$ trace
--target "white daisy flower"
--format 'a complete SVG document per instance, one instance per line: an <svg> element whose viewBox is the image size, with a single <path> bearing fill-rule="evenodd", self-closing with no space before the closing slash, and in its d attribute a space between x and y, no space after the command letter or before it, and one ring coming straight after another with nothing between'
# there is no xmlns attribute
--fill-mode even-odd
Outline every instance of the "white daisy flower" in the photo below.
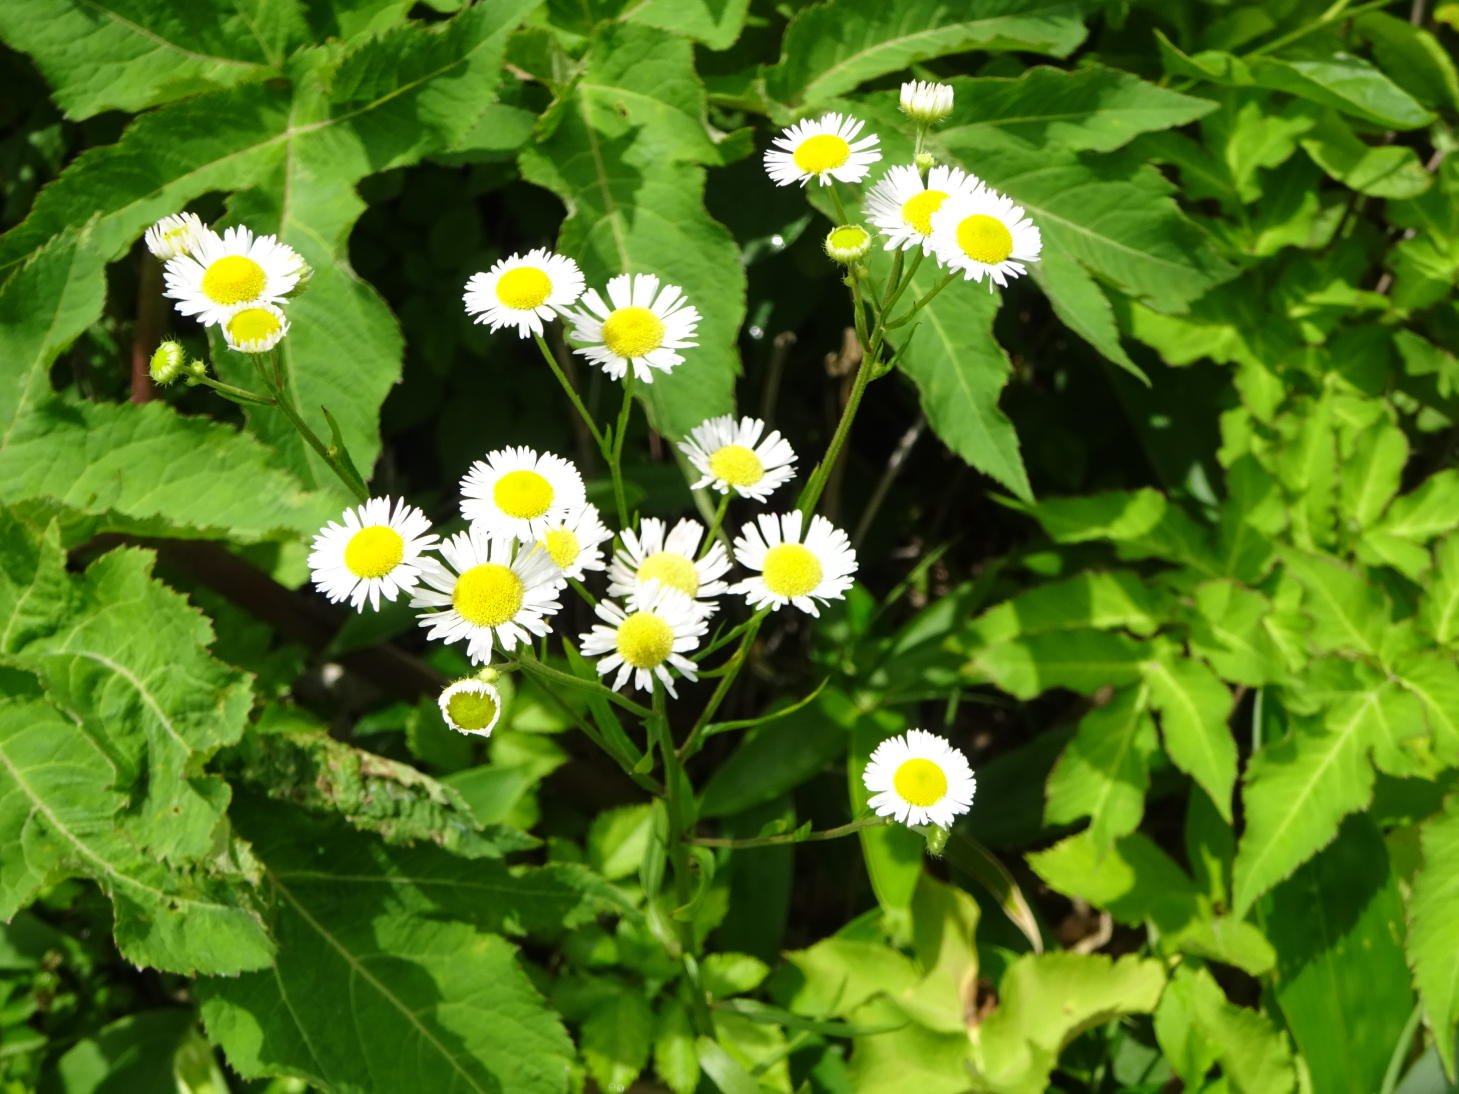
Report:
<svg viewBox="0 0 1459 1094"><path fill-rule="evenodd" d="M763 158L767 174L777 185L804 184L814 177L825 186L834 180L853 184L863 179L871 165L881 158L877 136L873 134L856 140L863 123L857 119L834 112L814 121L803 121L784 130L773 142L776 147L765 151Z"/></svg>
<svg viewBox="0 0 1459 1094"><path fill-rule="evenodd" d="M618 691L631 678L635 688L651 692L656 676L670 696L676 696L670 668L692 681L697 679L694 663L682 655L697 648L706 628L705 618L696 608L693 601L681 591L653 580L628 594L627 610L609 600L600 601L594 610L606 622L581 635L578 643L584 656L601 658L596 665L600 676L618 669L611 686Z"/></svg>
<svg viewBox="0 0 1459 1094"><path fill-rule="evenodd" d="M466 313L475 317L475 322L488 324L492 332L503 326L515 325L521 338L544 333L544 322L565 313L582 294L586 282L574 260L538 247L524 255L514 255L498 261L486 272L473 274L466 284L463 297Z"/></svg>
<svg viewBox="0 0 1459 1094"><path fill-rule="evenodd" d="M628 596L643 584L655 580L680 591L694 600L700 613L707 617L718 608L710 599L727 591L727 585L721 578L729 570L730 560L722 544L716 541L701 559L696 557L706 530L703 525L691 518L683 518L665 535L665 521L646 516L640 522L638 533L625 529L621 536L623 545L616 553L608 572L610 596Z"/></svg>
<svg viewBox="0 0 1459 1094"><path fill-rule="evenodd" d="M969 812L976 788L976 780L966 758L944 738L919 729L910 729L903 735L883 740L872 753L863 775L864 786L872 794L868 804L877 815L893 817L905 825L932 825L949 829L957 815Z"/></svg>
<svg viewBox="0 0 1459 1094"><path fill-rule="evenodd" d="M275 348L288 332L290 325L282 310L275 304L263 302L240 305L233 309L221 324L226 343L232 350L248 353L263 353Z"/></svg>
<svg viewBox="0 0 1459 1094"><path fill-rule="evenodd" d="M476 678L468 678L454 683L443 690L437 701L444 720L450 728L462 733L489 736L500 716L501 710L500 694L495 687Z"/></svg>
<svg viewBox="0 0 1459 1094"><path fill-rule="evenodd" d="M206 230L199 217L191 213L183 213L162 218L146 231L144 241L152 255L164 261L190 253Z"/></svg>
<svg viewBox="0 0 1459 1094"><path fill-rule="evenodd" d="M620 275L610 279L606 288L609 304L594 290L588 290L582 298L582 307L569 313L573 324L569 337L576 342L589 343L573 350L600 367L613 379L621 379L632 365L636 379L651 384L654 369L668 373L684 359L676 350L698 345L693 339L700 317L696 308L687 304L680 287L661 284L656 275Z"/></svg>
<svg viewBox="0 0 1459 1094"><path fill-rule="evenodd" d="M777 610L788 603L813 616L818 616L817 600L841 599L852 584L858 561L846 534L820 515L813 516L802 540L803 513L796 511L784 515L764 514L744 526L733 544L736 561L757 573L729 588L730 593L743 593L752 607L770 606Z"/></svg>
<svg viewBox="0 0 1459 1094"><path fill-rule="evenodd" d="M708 419L691 430L689 437L678 446L702 477L690 486L695 490L709 485L722 494L732 491L737 495L763 501L776 489L794 477L796 454L777 430L760 440L767 424L758 419L746 416L737 423L732 414Z"/></svg>
<svg viewBox="0 0 1459 1094"><path fill-rule="evenodd" d="M400 500L393 506L389 496L368 499L363 505L345 510L341 523L331 522L315 536L307 562L314 585L333 602L349 599L353 608L361 611L367 598L373 610L378 610L381 596L392 603L399 593L414 590L429 559L422 553L436 546L438 537L430 531L430 523L422 512Z"/></svg>
<svg viewBox="0 0 1459 1094"><path fill-rule="evenodd" d="M591 504L583 504L565 516L547 524L538 541L538 546L548 553L565 578L582 580L587 570L605 570L604 552L601 545L613 535L602 522L597 507Z"/></svg>
<svg viewBox="0 0 1459 1094"><path fill-rule="evenodd" d="M177 301L176 308L183 315L196 315L204 325L223 323L238 305L278 301L292 291L308 268L301 255L271 235L257 237L245 227L230 227L221 235L204 229L190 253L170 258L164 267L165 295Z"/></svg>
<svg viewBox="0 0 1459 1094"><path fill-rule="evenodd" d="M939 262L950 269L962 269L966 279L981 281L985 275L992 285L1005 286L1008 279L1025 273L1024 263L1038 260L1041 250L1041 232L1007 196L984 186L979 192L970 195L953 194L931 215L932 244Z"/></svg>
<svg viewBox="0 0 1459 1094"><path fill-rule="evenodd" d="M899 108L905 114L921 125L928 126L941 121L951 114L954 98L954 90L951 85L924 81L910 81L902 84L900 90Z"/></svg>
<svg viewBox="0 0 1459 1094"><path fill-rule="evenodd" d="M586 495L581 475L570 461L551 453L539 453L525 446L495 450L471 466L461 483L461 512L466 519L480 523L492 536L510 536L522 540L539 538L552 524L562 521L585 504Z"/></svg>
<svg viewBox="0 0 1459 1094"><path fill-rule="evenodd" d="M421 626L429 628L427 638L451 643L466 639L468 657L475 663L486 663L495 645L507 650L549 632L548 618L562 608L557 595L564 583L560 572L545 552L537 551L535 543L518 544L513 538L490 537L482 526L473 524L471 528L442 542L438 549L447 565L428 558L422 560L423 587L413 596L410 607L429 609L418 617Z"/></svg>
<svg viewBox="0 0 1459 1094"><path fill-rule="evenodd" d="M956 167L937 165L932 167L924 184L916 166L899 165L890 168L869 193L864 208L867 217L887 238L885 250L907 249L920 244L925 255L933 253L931 217L951 195L974 196L984 187L981 181Z"/></svg>

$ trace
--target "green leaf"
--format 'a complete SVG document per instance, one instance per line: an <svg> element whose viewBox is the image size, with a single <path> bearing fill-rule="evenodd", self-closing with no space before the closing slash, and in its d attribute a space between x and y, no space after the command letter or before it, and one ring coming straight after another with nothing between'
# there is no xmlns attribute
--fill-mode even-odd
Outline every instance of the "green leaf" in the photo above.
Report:
<svg viewBox="0 0 1459 1094"><path fill-rule="evenodd" d="M899 370L909 376L918 388L921 406L933 430L959 457L1013 491L1020 498L1032 501L1032 493L1012 423L998 407L998 398L1011 373L1011 363L991 331L1002 299L971 285L958 285L918 313L908 332L897 339ZM931 265L923 264L909 294L926 294L938 280Z"/></svg>
<svg viewBox="0 0 1459 1094"><path fill-rule="evenodd" d="M896 997L912 988L922 978L911 960L884 944L832 936L804 950L789 951L784 954L785 964L770 982L775 998L795 1013L816 1017L846 1016L873 997L883 993Z"/></svg>
<svg viewBox="0 0 1459 1094"><path fill-rule="evenodd" d="M1419 619L1425 631L1441 644L1452 645L1459 639L1459 532L1440 541L1434 548L1435 567L1420 608Z"/></svg>
<svg viewBox="0 0 1459 1094"><path fill-rule="evenodd" d="M702 42L712 50L723 50L734 44L743 29L750 0L644 0L630 8L624 17L627 21L644 24Z"/></svg>
<svg viewBox="0 0 1459 1094"><path fill-rule="evenodd" d="M1258 85L1292 94L1322 104L1381 127L1404 130L1417 128L1433 122L1434 116L1380 71L1367 62L1346 53L1335 53L1319 60L1289 60L1266 57L1252 58L1249 63L1251 77Z"/></svg>
<svg viewBox="0 0 1459 1094"><path fill-rule="evenodd" d="M1304 587L1303 608L1312 615L1313 626L1308 638L1314 648L1325 651L1348 651L1376 655L1381 638L1391 622L1391 611L1384 593L1367 582L1362 574L1344 566L1332 558L1289 552L1283 556L1285 565Z"/></svg>
<svg viewBox="0 0 1459 1094"><path fill-rule="evenodd" d="M1395 499L1381 519L1364 534L1359 546L1359 555L1366 561L1375 561L1393 565L1415 580L1428 569L1431 561L1428 553L1419 546L1450 530L1453 525L1453 513L1459 510L1459 471L1451 470L1438 471L1414 490Z"/></svg>
<svg viewBox="0 0 1459 1094"><path fill-rule="evenodd" d="M915 1023L906 1023L900 1028L857 1039L848 1074L849 1089L865 1094L894 1094L914 1089L921 1094L962 1094L969 1089L967 1038L965 1034L933 1031ZM868 1020L892 1019L892 1007L868 1007L864 1015Z"/></svg>
<svg viewBox="0 0 1459 1094"><path fill-rule="evenodd" d="M1128 73L1094 64L1072 71L1043 66L1032 67L1016 79L992 78L955 78L950 82L961 105L940 130L944 139L964 148L983 143L1012 143L1038 149L1109 151L1122 146L1139 134L1184 125L1218 108L1211 100L1184 95L1144 81Z"/></svg>
<svg viewBox="0 0 1459 1094"><path fill-rule="evenodd" d="M1145 581L1130 571L1085 571L1060 581L1037 586L991 608L967 624L950 639L961 649L974 644L989 644L1028 635L1073 628L1126 629L1144 637L1153 633L1161 623L1159 598Z"/></svg>
<svg viewBox="0 0 1459 1094"><path fill-rule="evenodd" d="M1335 1094L1364 1094L1381 1088L1388 1064L1414 1001L1399 939L1403 933L1403 909L1382 836L1367 817L1350 817L1335 842L1272 892L1262 923L1278 954L1273 990L1283 1018L1311 1072L1314 1089ZM1344 1046L1341 1055L1329 1051L1336 1041Z"/></svg>
<svg viewBox="0 0 1459 1094"><path fill-rule="evenodd" d="M1109 702L1090 711L1081 720L1077 732L1056 763L1047 783L1046 821L1053 824L1071 823L1088 816L1090 835L1099 846L1109 846L1115 839L1136 829L1142 816L1149 764L1158 747L1155 725L1148 711L1149 689L1143 685L1120 690Z"/></svg>
<svg viewBox="0 0 1459 1094"><path fill-rule="evenodd" d="M212 1053L196 1029L196 1017L190 1009L170 1007L138 1011L112 1023L68 1049L55 1064L55 1074L65 1094L113 1094L119 1090L134 1094L177 1094L188 1091L183 1079L189 1056L198 1051L211 1064ZM225 1089L226 1082L219 1071L215 1090Z"/></svg>
<svg viewBox="0 0 1459 1094"><path fill-rule="evenodd" d="M1251 687L1259 687L1285 678L1288 674L1280 648L1269 630L1268 621L1274 610L1272 604L1262 595L1235 582L1221 579L1203 583L1195 588L1196 617L1192 621L1189 641L1192 652L1209 661L1223 678Z"/></svg>
<svg viewBox="0 0 1459 1094"><path fill-rule="evenodd" d="M1189 1088L1198 1089L1210 1065L1219 1062L1230 1089L1239 1094L1290 1094L1297 1086L1297 1073L1290 1046L1281 1032L1261 1012L1229 1003L1211 974L1205 969L1183 966L1176 969L1156 1011L1154 1026L1160 1048Z"/></svg>
<svg viewBox="0 0 1459 1094"><path fill-rule="evenodd" d="M1141 676L1140 665L1150 655L1148 646L1116 632L1087 629L1070 629L1031 634L977 650L964 670L966 675L989 678L1001 689L1026 700L1052 688L1063 687L1089 694L1109 685L1119 686L1137 681Z"/></svg>
<svg viewBox="0 0 1459 1094"><path fill-rule="evenodd" d="M1352 23L1362 36L1368 40L1384 70L1405 90L1429 106L1459 110L1459 72L1448 49L1429 31L1408 21L1380 11L1371 11L1358 17Z"/></svg>
<svg viewBox="0 0 1459 1094"><path fill-rule="evenodd" d="M1149 534L1159 523L1168 508L1164 496L1149 487L1131 492L1107 492L1075 497L1046 499L1025 510L1039 522L1050 537L1059 543L1076 543L1102 539L1122 541L1139 539Z"/></svg>
<svg viewBox="0 0 1459 1094"><path fill-rule="evenodd" d="M1152 705L1159 714L1165 748L1175 766L1190 775L1204 789L1224 819L1231 822L1231 798L1236 776L1237 757L1235 743L1227 724L1234 705L1232 695L1221 679L1202 662L1184 657L1165 647L1160 656L1143 666Z"/></svg>
<svg viewBox="0 0 1459 1094"><path fill-rule="evenodd" d="M1329 114L1300 143L1315 163L1331 177L1358 192L1378 197L1400 199L1413 197L1427 189L1433 180L1412 148L1393 145L1370 145L1361 140L1345 122Z"/></svg>
<svg viewBox="0 0 1459 1094"><path fill-rule="evenodd" d="M1166 982L1161 962L1129 955L1114 961L1105 956L1060 952L1040 955L1023 954L1011 964L1000 983L998 1008L970 1032L974 1067L986 1089L1003 1094L1037 1094L1048 1089L1047 1081L1060 1053L1081 1031L1122 1015L1152 1012Z"/></svg>
<svg viewBox="0 0 1459 1094"><path fill-rule="evenodd" d="M0 36L12 46L32 55L52 88L55 101L72 120L80 120L110 109L135 112L189 95L277 77L281 55L278 42L259 37L263 28L251 17L253 4L231 3L205 7L149 4L138 0L110 0L109 5L81 0L15 0L0 7Z"/></svg>
<svg viewBox="0 0 1459 1094"><path fill-rule="evenodd" d="M1066 0L977 0L953 6L941 0L914 0L889 6L862 0L829 0L805 9L789 26L783 38L781 60L764 72L767 91L774 98L799 109L810 108L882 75L903 71L914 62L970 50L1016 50L1065 56L1086 37L1078 6Z"/></svg>
<svg viewBox="0 0 1459 1094"><path fill-rule="evenodd" d="M1423 707L1423 717L1437 757L1447 766L1459 762L1459 666L1446 654L1436 651L1425 651L1399 660L1391 668L1400 685L1417 696Z"/></svg>
<svg viewBox="0 0 1459 1094"><path fill-rule="evenodd" d="M1254 976L1268 972L1277 959L1272 947L1255 926L1215 913L1210 901L1165 852L1139 833L1121 838L1108 848L1101 847L1088 830L1067 838L1048 850L1027 856L1031 868L1054 889L1108 911L1118 921L1132 925L1147 924L1162 952L1187 952L1235 965Z"/></svg>
<svg viewBox="0 0 1459 1094"><path fill-rule="evenodd" d="M580 1047L590 1075L603 1091L620 1094L631 1086L647 1063L652 1040L653 1018L647 999L641 991L630 990L617 993L596 1005L583 1022Z"/></svg>
<svg viewBox="0 0 1459 1094"><path fill-rule="evenodd" d="M434 847L388 848L376 839L273 801L241 800L234 816L260 855L274 906L272 921L280 943L278 961L270 971L198 982L203 1020L213 1041L221 1045L234 1069L248 1079L287 1073L339 1092L418 1090L565 1092L572 1047L557 1017L548 1009L520 967L510 943L472 922L484 899L442 901L437 894L469 886L477 863L456 859Z"/></svg>
<svg viewBox="0 0 1459 1094"><path fill-rule="evenodd" d="M654 1069L659 1078L676 1094L692 1094L699 1081L700 1069L695 1049L694 1035L687 1011L678 1001L671 998L661 1002L655 1028L653 1051Z"/></svg>
<svg viewBox="0 0 1459 1094"><path fill-rule="evenodd" d="M704 987L713 997L722 998L750 992L763 981L770 971L768 966L757 958L747 954L721 952L708 954L701 964L701 979Z"/></svg>
<svg viewBox="0 0 1459 1094"><path fill-rule="evenodd" d="M1428 819L1419 827L1423 861L1414 879L1408 908L1410 925L1406 940L1408 958L1425 1011L1435 1033L1435 1042L1449 1076L1456 1074L1453 1030L1459 1022L1459 919L1453 912L1459 897L1459 797L1450 796L1443 812Z"/></svg>
<svg viewBox="0 0 1459 1094"><path fill-rule="evenodd" d="M615 880L626 877L638 870L650 841L653 826L651 806L647 805L633 805L602 811L595 817L588 834L587 845L588 860L606 879Z"/></svg>
<svg viewBox="0 0 1459 1094"><path fill-rule="evenodd" d="M1107 295L1102 287L1076 262L1065 253L1050 251L1044 254L1030 272L1043 288L1060 320L1104 356L1147 385L1150 381L1143 371L1131 360L1121 344L1119 330Z"/></svg>
<svg viewBox="0 0 1459 1094"><path fill-rule="evenodd" d="M848 726L859 714L852 700L838 689L828 689L810 704L800 710L750 731L732 754L715 768L702 790L699 813L703 818L732 815L773 799L803 783L832 761L844 756Z"/></svg>
<svg viewBox="0 0 1459 1094"><path fill-rule="evenodd" d="M676 440L706 418L731 411L738 360L735 343L744 308L745 276L736 244L722 225L710 218L703 206L705 174L698 164L718 159L703 127L704 94L693 68L692 46L686 41L645 26L621 25L605 28L589 47L578 82L543 116L537 141L521 150L522 176L558 194L572 211L559 233L558 249L576 260L593 286L621 273L654 273L665 283L679 286L701 315L694 348L682 366L637 390L648 403L654 429Z"/></svg>
<svg viewBox="0 0 1459 1094"><path fill-rule="evenodd" d="M0 864L0 919L9 920L45 886L68 877L92 877L113 902L117 948L128 961L181 973L231 973L269 965L274 946L237 867L225 878L225 855L218 855L212 869L170 870L140 851L124 823L125 797L115 788L117 768L84 728L45 701L36 678L10 669L0 669L0 815L0 836L8 850Z"/></svg>

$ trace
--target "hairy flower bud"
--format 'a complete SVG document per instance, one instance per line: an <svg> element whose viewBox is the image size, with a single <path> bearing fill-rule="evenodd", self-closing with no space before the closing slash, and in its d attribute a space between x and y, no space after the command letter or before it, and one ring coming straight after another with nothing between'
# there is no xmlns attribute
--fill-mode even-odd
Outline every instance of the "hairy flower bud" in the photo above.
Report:
<svg viewBox="0 0 1459 1094"><path fill-rule="evenodd" d="M849 264L863 258L870 249L871 237L865 229L857 225L845 225L833 228L825 238L824 247L826 255L838 263Z"/></svg>
<svg viewBox="0 0 1459 1094"><path fill-rule="evenodd" d="M170 385L182 375L186 362L185 354L182 346L174 341L167 341L158 346L150 360L149 371L152 381L161 386Z"/></svg>

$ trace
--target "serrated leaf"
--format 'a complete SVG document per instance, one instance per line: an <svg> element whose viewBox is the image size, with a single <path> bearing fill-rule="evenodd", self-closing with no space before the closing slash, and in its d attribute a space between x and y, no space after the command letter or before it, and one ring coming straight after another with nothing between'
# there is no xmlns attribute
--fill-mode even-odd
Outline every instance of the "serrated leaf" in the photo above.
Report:
<svg viewBox="0 0 1459 1094"><path fill-rule="evenodd" d="M1378 197L1397 199L1411 198L1428 189L1433 180L1412 148L1393 145L1370 145L1361 140L1345 122L1330 115L1300 141L1303 149L1324 172L1356 192Z"/></svg>
<svg viewBox="0 0 1459 1094"><path fill-rule="evenodd" d="M1288 673L1279 647L1266 625L1274 606L1262 595L1235 582L1222 579L1203 583L1195 588L1196 619L1192 620L1189 642L1191 650L1212 664L1224 678L1249 687L1258 687L1283 679Z"/></svg>
<svg viewBox="0 0 1459 1094"><path fill-rule="evenodd" d="M1231 821L1231 798L1236 776L1237 758L1236 747L1227 723L1235 704L1230 691L1217 675L1201 662L1163 649L1162 655L1144 665L1144 678L1150 690L1151 705L1158 711L1165 748L1175 766L1195 779L1216 806L1224 820Z"/></svg>
<svg viewBox="0 0 1459 1094"><path fill-rule="evenodd" d="M276 42L258 37L262 29L238 3L203 6L150 4L137 0L14 0L0 7L0 35L12 46L32 55L52 88L56 102L71 119L80 120L110 109L135 112L189 95L277 77L280 57Z"/></svg>
<svg viewBox="0 0 1459 1094"><path fill-rule="evenodd" d="M556 1094L565 1090L572 1047L556 1015L549 1010L518 964L511 944L462 917L460 905L445 907L409 870L413 851L383 848L375 837L308 816L280 803L241 798L235 814L239 826L259 850L273 904L273 926L280 943L277 965L265 972L198 982L203 1022L236 1071L249 1079L288 1073L341 1093L413 1089ZM474 863L457 860L466 878L445 879L448 885L468 879ZM447 854L425 846L417 852L430 860ZM432 867L425 877L441 878L446 871Z"/></svg>
<svg viewBox="0 0 1459 1094"><path fill-rule="evenodd" d="M999 985L998 1008L970 1031L974 1068L987 1089L1002 1094L1037 1094L1047 1089L1047 1081L1061 1051L1084 1029L1124 1014L1148 1013L1154 1009L1166 981L1161 962L1129 955L1114 961L1105 956L1062 952L1039 955L1024 954L1012 962Z"/></svg>
<svg viewBox="0 0 1459 1094"><path fill-rule="evenodd" d="M606 28L588 49L580 79L544 116L537 142L522 149L520 161L524 177L559 194L571 211L559 234L558 249L578 261L591 285L599 287L619 273L654 273L665 283L679 286L701 315L694 348L686 352L685 364L637 389L658 431L675 440L708 417L731 411L738 364L735 342L744 307L745 277L737 247L726 230L703 209L705 172L698 165L718 158L703 126L704 94L693 68L692 45L663 32L630 24Z"/></svg>
<svg viewBox="0 0 1459 1094"><path fill-rule="evenodd" d="M1440 541L1434 548L1434 573L1428 584L1419 612L1419 619L1426 632L1441 644L1452 645L1459 637L1459 532Z"/></svg>
<svg viewBox="0 0 1459 1094"><path fill-rule="evenodd" d="M1459 761L1459 668L1450 657L1439 651L1426 651L1397 660L1392 669L1399 684L1417 697L1422 705L1424 724L1432 741L1435 754L1441 762L1451 766Z"/></svg>
<svg viewBox="0 0 1459 1094"><path fill-rule="evenodd" d="M1254 57L1248 62L1251 79L1261 86L1289 93L1328 106L1381 127L1405 130L1428 125L1434 116L1376 68L1364 60L1345 53L1335 53L1317 60L1291 60L1268 57Z"/></svg>
<svg viewBox="0 0 1459 1094"><path fill-rule="evenodd" d="M931 426L954 453L1028 501L1033 498L1013 424L998 407L998 398L1011 373L1011 363L991 331L1001 301L990 292L963 292L956 298L948 292L918 313L909 331L897 340L899 370L910 377L919 390L920 402ZM937 281L930 266L920 268L909 294L926 294Z"/></svg>
<svg viewBox="0 0 1459 1094"><path fill-rule="evenodd" d="M1274 890L1260 918L1278 956L1273 992L1286 1024L1312 1073L1313 1089L1340 1094L1366 1094L1381 1087L1395 1045L1414 1002L1400 939L1403 932L1403 909L1382 836L1367 817L1352 817L1343 826L1339 839ZM1340 1056L1329 1052L1334 1031L1341 1031L1343 1050Z"/></svg>
<svg viewBox="0 0 1459 1094"><path fill-rule="evenodd" d="M1083 899L1105 910L1121 922L1133 925L1149 924L1163 952L1187 952L1238 966L1254 976L1267 972L1277 956L1258 928L1227 916L1217 916L1208 899L1166 853L1141 834L1126 835L1107 848L1101 847L1087 830L1063 840L1050 849L1027 856L1030 865L1051 887L1069 896Z"/></svg>
<svg viewBox="0 0 1459 1094"><path fill-rule="evenodd" d="M1259 1011L1230 1004L1208 970L1186 966L1176 969L1155 1013L1155 1035L1164 1054L1187 1085L1196 1089L1213 1063L1219 1062L1229 1087L1238 1094L1289 1094L1297 1085L1297 1074L1292 1052L1283 1034Z"/></svg>
<svg viewBox="0 0 1459 1094"><path fill-rule="evenodd" d="M699 1081L700 1069L695 1047L694 1033L686 1010L676 999L666 999L661 1003L655 1024L653 1059L655 1073L676 1094L692 1094Z"/></svg>
<svg viewBox="0 0 1459 1094"><path fill-rule="evenodd" d="M1127 571L1086 571L1063 580L1040 585L999 604L959 628L948 641L955 642L960 650L974 644L989 644L1027 635L1074 628L1125 629L1143 637L1153 633L1161 623L1159 598L1142 578Z"/></svg>
<svg viewBox="0 0 1459 1094"><path fill-rule="evenodd" d="M1453 912L1459 897L1459 798L1449 797L1443 812L1428 819L1419 827L1423 861L1414 878L1408 909L1409 929L1406 939L1407 956L1425 1012L1436 1033L1435 1042L1448 1075L1456 1075L1453 1031L1459 1022L1459 919Z"/></svg>
<svg viewBox="0 0 1459 1094"><path fill-rule="evenodd" d="M1140 664L1149 655L1148 647L1117 632L1072 628L1029 635L985 647L975 652L963 673L985 676L1004 690L1025 700L1055 687L1063 687L1089 694L1107 686L1120 686L1140 679Z"/></svg>
<svg viewBox="0 0 1459 1094"><path fill-rule="evenodd" d="M1060 543L1076 543L1099 539L1122 541L1143 538L1157 526L1168 508L1164 496L1149 487L1130 492L1113 491L1076 497L1046 499L1026 509L1027 513L1040 523L1051 538Z"/></svg>
<svg viewBox="0 0 1459 1094"><path fill-rule="evenodd" d="M1430 476L1417 488L1395 499L1382 518L1372 530L1374 534L1389 535L1423 543L1451 529L1454 523L1454 513L1459 510L1459 471L1448 469Z"/></svg>
<svg viewBox="0 0 1459 1094"><path fill-rule="evenodd" d="M1149 380L1145 373L1131 360L1121 344L1119 330L1107 295L1102 287L1076 262L1064 253L1049 250L1030 271L1044 289L1058 317L1072 330L1108 359L1148 386Z"/></svg>
<svg viewBox="0 0 1459 1094"><path fill-rule="evenodd" d="M722 50L732 45L741 34L748 11L750 0L645 0L636 4L623 16L626 20L654 27L702 42L712 50Z"/></svg>
<svg viewBox="0 0 1459 1094"><path fill-rule="evenodd" d="M236 867L225 877L225 855L192 871L168 869L140 851L121 815L127 800L115 788L117 769L105 753L81 726L45 701L37 679L14 669L0 669L5 698L0 699L0 835L8 851L0 860L0 919L8 919L33 899L41 887L67 877L92 877L113 902L116 944L127 961L181 973L230 973L269 965L274 946L254 905L246 877Z"/></svg>
<svg viewBox="0 0 1459 1094"><path fill-rule="evenodd" d="M1158 747L1156 729L1148 710L1149 692L1145 684L1119 691L1109 702L1088 712L1050 774L1047 785L1046 821L1053 824L1069 823L1089 817L1091 838L1101 847L1136 829L1142 816L1150 761Z"/></svg>
<svg viewBox="0 0 1459 1094"><path fill-rule="evenodd" d="M580 1047L592 1077L603 1090L618 1094L628 1089L648 1062L654 1018L643 992L625 990L595 1006L583 1023Z"/></svg>
<svg viewBox="0 0 1459 1094"><path fill-rule="evenodd" d="M1313 626L1308 639L1316 649L1327 651L1350 651L1367 654L1376 654L1381 636L1391 621L1391 609L1384 594L1366 581L1363 575L1329 557L1288 552L1284 557L1284 563L1304 587L1303 608L1312 615Z"/></svg>
<svg viewBox="0 0 1459 1094"><path fill-rule="evenodd" d="M802 108L826 101L876 77L903 70L915 62L969 50L1021 50L1065 56L1083 40L1085 32L1077 5L1063 0L978 0L963 4L949 4L942 0L914 0L893 5L874 4L863 0L829 0L805 10L791 23L783 39L781 60L765 72L768 94L785 103Z"/></svg>

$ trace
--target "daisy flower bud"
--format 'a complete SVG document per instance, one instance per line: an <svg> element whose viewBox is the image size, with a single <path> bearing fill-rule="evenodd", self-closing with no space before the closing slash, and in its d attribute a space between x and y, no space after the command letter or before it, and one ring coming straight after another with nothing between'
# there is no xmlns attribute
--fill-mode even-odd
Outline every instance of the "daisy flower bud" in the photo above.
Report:
<svg viewBox="0 0 1459 1094"><path fill-rule="evenodd" d="M501 696L494 686L480 679L479 673L477 677L460 680L443 690L437 701L443 717L449 727L460 733L488 736L501 716Z"/></svg>
<svg viewBox="0 0 1459 1094"><path fill-rule="evenodd" d="M857 224L834 227L826 236L823 245L826 255L838 263L849 264L863 258L870 249L871 238L868 232Z"/></svg>
<svg viewBox="0 0 1459 1094"><path fill-rule="evenodd" d="M164 217L147 230L144 237L145 244L153 256L163 261L189 254L197 244L205 230L199 218L191 212Z"/></svg>
<svg viewBox="0 0 1459 1094"><path fill-rule="evenodd" d="M149 367L150 377L154 383L164 386L172 383L181 377L186 364L185 354L182 346L173 340L161 344L152 356Z"/></svg>
<svg viewBox="0 0 1459 1094"><path fill-rule="evenodd" d="M949 116L953 107L954 91L951 85L924 81L909 81L901 85L899 106L901 111L921 126L928 126L938 123Z"/></svg>

